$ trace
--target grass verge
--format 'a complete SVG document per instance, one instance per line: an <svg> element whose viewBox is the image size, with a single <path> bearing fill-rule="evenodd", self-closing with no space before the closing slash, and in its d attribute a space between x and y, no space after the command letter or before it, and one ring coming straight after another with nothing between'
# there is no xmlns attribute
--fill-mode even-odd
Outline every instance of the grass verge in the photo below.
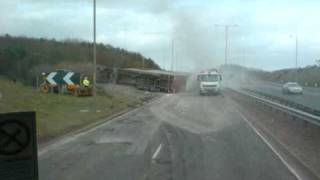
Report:
<svg viewBox="0 0 320 180"><path fill-rule="evenodd" d="M125 96L119 93L114 93L111 95L105 95L101 92L96 98L90 97L76 97L71 95L51 94L43 94L31 87L27 87L19 83L13 83L4 78L0 78L0 113L30 111L36 111L37 115L37 135L40 142L44 142L56 137L63 135L71 131L96 122L113 114L142 103L141 99L130 96Z"/></svg>

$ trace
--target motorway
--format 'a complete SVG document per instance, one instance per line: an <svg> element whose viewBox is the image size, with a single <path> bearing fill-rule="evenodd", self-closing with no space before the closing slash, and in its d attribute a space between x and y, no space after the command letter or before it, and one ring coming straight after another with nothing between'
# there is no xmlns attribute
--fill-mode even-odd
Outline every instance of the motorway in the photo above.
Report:
<svg viewBox="0 0 320 180"><path fill-rule="evenodd" d="M320 110L320 89L316 88L304 87L303 95L285 94L282 93L282 86L281 84L263 81L259 82L256 82L251 84L247 84L243 87L258 91L265 93L282 98L311 108L318 110Z"/></svg>
<svg viewBox="0 0 320 180"><path fill-rule="evenodd" d="M206 180L217 179L230 180L234 179L255 180L286 180L297 179L288 168L270 148L244 120L231 99L227 95L211 96L200 96L190 93L165 95L153 102L88 131L65 138L40 150L39 155L39 162L40 180L106 180L179 180Z"/></svg>

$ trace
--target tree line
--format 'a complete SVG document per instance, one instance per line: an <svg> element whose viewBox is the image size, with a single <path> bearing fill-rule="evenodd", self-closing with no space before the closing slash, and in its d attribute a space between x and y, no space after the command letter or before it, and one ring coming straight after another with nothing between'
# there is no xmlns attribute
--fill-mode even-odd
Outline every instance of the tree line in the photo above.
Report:
<svg viewBox="0 0 320 180"><path fill-rule="evenodd" d="M261 80L275 82L280 83L293 82L297 82L303 86L320 87L320 66L316 65L310 65L305 67L293 68L283 69L272 71L266 71L259 69L247 68L242 66L236 65L230 65L232 64L223 66L224 71L233 72L233 75L236 76L240 74L245 74L247 78L248 77L255 78Z"/></svg>
<svg viewBox="0 0 320 180"><path fill-rule="evenodd" d="M31 85L35 83L35 78L41 71L41 67L55 67L60 64L87 64L92 62L93 51L91 43L85 41L70 39L62 41L58 41L54 39L20 37L14 37L9 35L0 36L0 75L8 77L10 79L19 81ZM144 68L149 69L161 69L152 59L143 57L141 54L135 52L131 52L121 48L111 46L111 45L99 43L97 46L97 64L112 68L141 68L144 60Z"/></svg>

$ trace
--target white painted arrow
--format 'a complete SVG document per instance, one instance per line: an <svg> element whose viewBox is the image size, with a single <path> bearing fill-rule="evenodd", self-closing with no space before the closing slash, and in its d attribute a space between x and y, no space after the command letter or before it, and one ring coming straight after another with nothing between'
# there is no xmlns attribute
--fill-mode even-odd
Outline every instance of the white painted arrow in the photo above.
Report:
<svg viewBox="0 0 320 180"><path fill-rule="evenodd" d="M53 78L56 76L57 72L52 72L46 77L48 78L46 78L49 83L53 85L57 85L57 84Z"/></svg>
<svg viewBox="0 0 320 180"><path fill-rule="evenodd" d="M71 80L70 78L75 74L73 72L69 72L64 76L63 80L69 85L74 85L74 84Z"/></svg>

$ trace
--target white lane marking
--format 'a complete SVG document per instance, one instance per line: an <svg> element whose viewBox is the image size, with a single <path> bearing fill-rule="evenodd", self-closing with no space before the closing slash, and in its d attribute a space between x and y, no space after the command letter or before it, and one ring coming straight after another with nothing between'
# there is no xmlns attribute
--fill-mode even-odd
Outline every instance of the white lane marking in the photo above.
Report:
<svg viewBox="0 0 320 180"><path fill-rule="evenodd" d="M155 160L159 154L162 148L162 144L160 144L154 153L152 157L152 160Z"/></svg>
<svg viewBox="0 0 320 180"><path fill-rule="evenodd" d="M293 167L286 161L284 157L282 157L277 149L261 134L253 125L240 111L236 110L244 121L251 127L254 131L264 142L275 154L288 169L298 180L303 180L303 179Z"/></svg>

